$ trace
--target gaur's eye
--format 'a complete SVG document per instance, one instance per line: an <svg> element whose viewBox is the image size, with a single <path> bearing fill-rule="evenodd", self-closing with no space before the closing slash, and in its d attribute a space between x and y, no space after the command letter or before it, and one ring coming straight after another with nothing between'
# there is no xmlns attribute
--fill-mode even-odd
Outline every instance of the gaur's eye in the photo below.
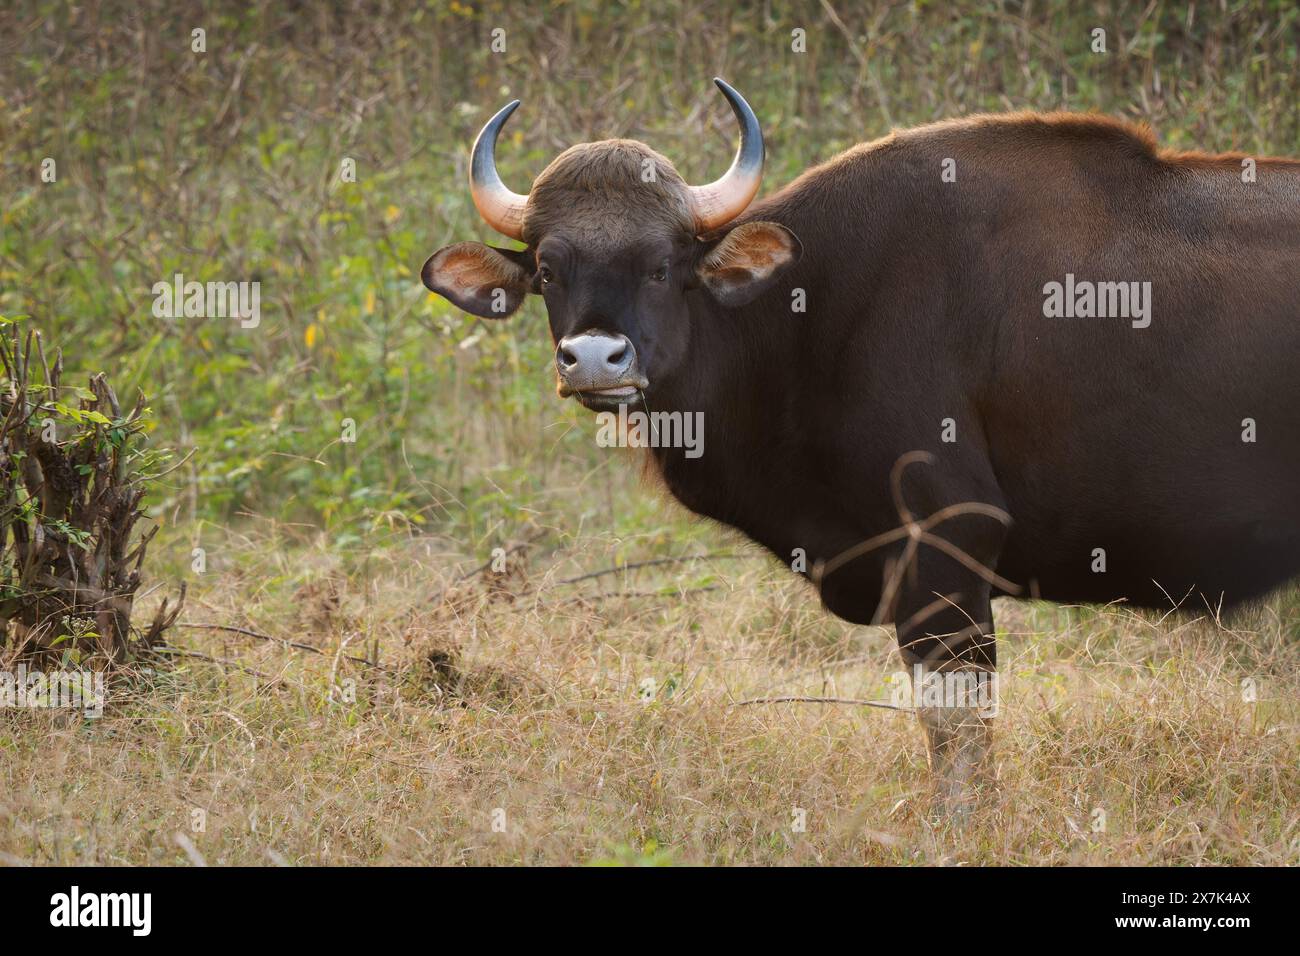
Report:
<svg viewBox="0 0 1300 956"><path fill-rule="evenodd" d="M554 277L553 274L549 268L545 266L541 266L539 269L539 277L542 284L546 285L552 282Z"/></svg>
<svg viewBox="0 0 1300 956"><path fill-rule="evenodd" d="M666 266L662 266L654 272L651 276L652 279L657 282L662 282L667 280L668 274L668 270Z"/></svg>

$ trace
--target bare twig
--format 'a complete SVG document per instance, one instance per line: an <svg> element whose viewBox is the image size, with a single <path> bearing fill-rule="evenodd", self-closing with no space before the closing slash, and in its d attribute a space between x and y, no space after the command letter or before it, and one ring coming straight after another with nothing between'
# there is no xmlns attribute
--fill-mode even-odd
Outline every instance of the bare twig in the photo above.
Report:
<svg viewBox="0 0 1300 956"><path fill-rule="evenodd" d="M216 657L197 651L169 646L154 648L155 653L187 657L201 660L221 666L235 669L268 682L283 685L287 683L284 678L268 674L234 661Z"/></svg>
<svg viewBox="0 0 1300 956"><path fill-rule="evenodd" d="M176 626L195 629L221 630L268 642L275 643L281 646L322 656L328 656L324 650L315 646L251 630L243 627L203 622L178 622ZM390 668L363 657L349 656L343 659L377 669L386 671Z"/></svg>
<svg viewBox="0 0 1300 956"><path fill-rule="evenodd" d="M796 703L808 703L862 706L911 713L913 708L907 708L880 701L850 698L788 695L784 696L755 698L734 702L733 706L743 706L759 704Z"/></svg>
<svg viewBox="0 0 1300 956"><path fill-rule="evenodd" d="M565 586L622 572L649 567L685 563L701 560L715 560L730 559L734 560L757 559L762 555L726 553L719 552L705 554L658 558L628 563L564 579L555 583L554 587Z"/></svg>

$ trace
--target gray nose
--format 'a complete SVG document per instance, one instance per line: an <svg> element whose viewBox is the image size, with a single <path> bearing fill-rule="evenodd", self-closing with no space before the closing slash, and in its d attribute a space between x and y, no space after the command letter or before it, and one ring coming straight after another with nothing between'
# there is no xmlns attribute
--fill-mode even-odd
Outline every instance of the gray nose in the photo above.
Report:
<svg viewBox="0 0 1300 956"><path fill-rule="evenodd" d="M629 339L621 334L587 332L563 338L559 343L556 354L556 363L560 376L578 389L606 387L623 383L635 361L635 352Z"/></svg>

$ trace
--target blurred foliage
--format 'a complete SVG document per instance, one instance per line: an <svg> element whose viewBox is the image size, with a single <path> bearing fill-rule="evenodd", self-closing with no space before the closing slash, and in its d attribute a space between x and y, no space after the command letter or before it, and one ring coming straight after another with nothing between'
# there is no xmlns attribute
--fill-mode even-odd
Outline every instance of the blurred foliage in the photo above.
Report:
<svg viewBox="0 0 1300 956"><path fill-rule="evenodd" d="M723 170L734 148L733 120L708 80L721 74L743 91L762 119L768 139L768 191L843 148L902 126L981 111L1028 108L1097 110L1150 123L1168 146L1300 154L1297 90L1300 11L1291 0L1187 6L1157 2L939 3L564 2L528 8L512 2L149 3L17 3L0 14L0 123L4 192L0 200L0 313L28 315L64 348L69 370L107 371L120 389L147 391L158 414L160 443L199 452L174 476L165 510L175 518L225 521L248 511L325 527L336 541L358 541L376 529L436 529L472 543L551 511L593 508L616 530L656 519L632 502L572 493L609 475L584 413L554 399L546 318L535 300L508 323L473 320L422 289L418 268L433 250L455 240L493 237L473 211L465 185L467 150L481 124L510 97L523 98L498 157L507 182L520 191L556 152L574 142L620 135L644 139L673 159L687 179L701 181ZM180 272L189 280L260 280L262 323L246 330L234 319L157 319L150 287ZM1091 53L1092 29L1106 29L1106 55ZM341 422L355 420L357 443L340 442ZM57 182L41 182L41 162L57 163ZM206 30L206 53L191 52L195 28ZM355 160L356 182L341 181L343 160ZM792 52L796 29L804 31L806 53ZM490 49L497 30L504 30L505 53Z"/></svg>

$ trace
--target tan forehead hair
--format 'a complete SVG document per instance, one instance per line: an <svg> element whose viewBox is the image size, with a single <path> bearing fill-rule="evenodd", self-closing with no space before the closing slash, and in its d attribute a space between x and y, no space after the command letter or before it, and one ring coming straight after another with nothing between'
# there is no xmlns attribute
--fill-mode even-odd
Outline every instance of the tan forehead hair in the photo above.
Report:
<svg viewBox="0 0 1300 956"><path fill-rule="evenodd" d="M531 244L558 226L579 236L616 242L625 240L655 227L692 234L694 223L688 188L669 160L640 142L629 140L611 140L576 145L561 153L533 183L524 219L524 239Z"/></svg>

